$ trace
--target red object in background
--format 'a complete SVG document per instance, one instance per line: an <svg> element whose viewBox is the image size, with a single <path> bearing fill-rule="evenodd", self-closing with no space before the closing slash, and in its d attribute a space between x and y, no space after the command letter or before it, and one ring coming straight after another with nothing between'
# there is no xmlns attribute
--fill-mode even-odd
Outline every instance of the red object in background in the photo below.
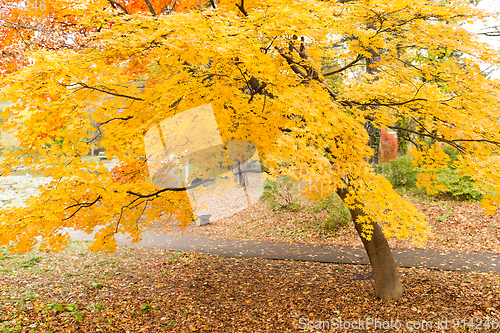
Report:
<svg viewBox="0 0 500 333"><path fill-rule="evenodd" d="M380 164L398 158L398 145L397 140L395 136L382 129L381 132L380 137L379 160Z"/></svg>

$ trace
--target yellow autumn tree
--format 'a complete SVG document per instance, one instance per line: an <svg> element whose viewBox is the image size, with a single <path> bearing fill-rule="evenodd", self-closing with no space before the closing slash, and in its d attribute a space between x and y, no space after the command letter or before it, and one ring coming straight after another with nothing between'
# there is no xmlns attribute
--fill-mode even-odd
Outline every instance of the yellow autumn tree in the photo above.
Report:
<svg viewBox="0 0 500 333"><path fill-rule="evenodd" d="M2 115L4 129L16 129L22 150L5 155L0 167L4 175L21 163L55 179L40 189L41 196L27 200L28 207L7 208L0 214L0 243L20 252L30 250L42 236L41 247L55 252L65 246L69 238L61 232L63 227L89 232L97 226L104 226L95 236L92 250L116 250L115 233L129 233L133 240L139 240L142 227L154 224L173 213L182 224L191 221L192 215L184 188L157 188L148 174L144 135L161 121L189 109L211 103L223 141L248 141L254 143L269 176L286 175L309 182L306 192L313 200L336 192L346 203L372 264L376 295L384 300L398 298L403 292L386 237L410 239L418 244L431 234L422 214L394 191L387 180L374 172L370 162L375 151L368 143L373 141L373 129L390 128L434 139L435 145L421 144L413 159L426 170L418 180L431 192L435 186L436 172L446 164L445 144L461 152L456 166L473 177L478 186L498 195L486 196L483 203L489 213L500 205L499 120L499 82L482 76L480 63L499 63L499 54L462 27L462 23L486 18L488 14L474 9L465 0L362 0L356 1L284 0L146 2L86 2L75 23L85 37L85 44L78 48L52 48L35 44L28 51L29 64L2 78L1 100L14 102ZM81 156L86 154L94 139L88 113L93 108L92 119L100 124L101 146L121 162L112 172L99 163L82 163ZM417 120L420 130L395 125L400 118ZM336 67L321 73L325 58ZM463 56L442 58L443 52L454 52Z"/></svg>

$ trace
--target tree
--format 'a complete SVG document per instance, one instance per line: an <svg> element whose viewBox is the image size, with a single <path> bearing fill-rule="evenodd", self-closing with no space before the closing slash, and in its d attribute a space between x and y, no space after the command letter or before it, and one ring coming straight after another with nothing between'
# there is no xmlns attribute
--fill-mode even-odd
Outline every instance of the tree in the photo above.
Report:
<svg viewBox="0 0 500 333"><path fill-rule="evenodd" d="M381 130L380 143L380 162L387 162L394 159L398 158L398 143L396 137L384 130Z"/></svg>
<svg viewBox="0 0 500 333"><path fill-rule="evenodd" d="M41 190L41 196L28 200L29 207L6 209L0 217L0 244L22 252L33 248L39 235L43 238L40 247L53 251L63 248L69 239L60 233L63 226L89 232L97 225L106 226L97 233L91 250L115 250L115 232L131 233L132 240L139 240L141 226L153 224L171 214L177 215L182 224L193 219L183 188L158 188L149 181L143 136L149 129L168 117L203 104L212 104L223 141L250 141L258 148L262 162L271 176L286 175L309 182L306 193L314 200L335 192L344 200L371 261L377 297L387 300L401 297L403 290L386 237L409 239L420 245L431 233L422 214L395 192L387 180L374 172L370 162L375 152L369 145L369 133L387 128L434 139L432 146L417 140L419 149L413 153L413 161L424 169L418 180L429 192L435 191L437 171L447 166L447 156L441 148L446 144L461 152L456 165L472 176L477 185L496 193L500 190L498 82L483 77L478 65L481 61L499 63L499 55L460 26L460 22L487 17L482 11L472 9L467 1L390 0L336 1L222 1L165 3L116 1L87 3L85 13L75 26L87 34L81 48L52 50L42 46L34 47L29 54L32 63L3 77L2 99L16 102L5 111L3 128L17 128L22 151L7 154L0 166L4 174L20 163L33 166L38 171L54 177L54 181ZM92 118L106 134L99 144L121 161L119 167L108 173L101 164L83 164L79 157L87 153L91 144L88 106L97 108ZM457 51L470 57L450 57L442 62L431 61L444 50ZM500 203L499 196L486 196L482 203L488 212L493 212ZM325 59L334 59L339 66L323 74L320 70ZM400 119L413 119L419 130L404 126ZM327 84L329 76L336 76L334 88ZM143 80L143 89L129 83ZM50 145L51 140L62 140L60 146ZM29 110L28 116L19 115L20 110Z"/></svg>

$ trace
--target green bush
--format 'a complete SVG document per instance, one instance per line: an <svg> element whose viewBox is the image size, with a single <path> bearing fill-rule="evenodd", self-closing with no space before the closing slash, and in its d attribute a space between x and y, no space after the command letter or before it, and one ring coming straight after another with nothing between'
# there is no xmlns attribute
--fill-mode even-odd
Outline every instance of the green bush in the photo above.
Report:
<svg viewBox="0 0 500 333"><path fill-rule="evenodd" d="M475 187L472 177L467 175L460 175L460 169L451 168L452 163L456 160L459 153L451 147L445 147L444 150L450 157L451 161L449 164L450 167L439 171L437 179L437 184L446 186L446 190L437 190L440 192L435 196L455 200L480 200L485 193L483 193ZM408 157L400 157L387 163L383 163L375 166L375 172L383 175L387 178L394 188L399 188L404 187L410 189L416 188L417 176L420 171L418 167L414 166Z"/></svg>
<svg viewBox="0 0 500 333"><path fill-rule="evenodd" d="M456 169L444 169L439 172L437 180L438 184L446 186L447 190L439 190L439 196L450 198L454 200L480 200L484 194L475 187L472 177L468 175L460 174L460 170Z"/></svg>
<svg viewBox="0 0 500 333"><path fill-rule="evenodd" d="M315 203L313 207L311 207L310 211L316 213L322 211L326 211L328 215L326 219L321 222L320 227L330 232L335 232L349 225L351 221L351 216L349 211L341 199L335 194L331 194L326 198Z"/></svg>
<svg viewBox="0 0 500 333"><path fill-rule="evenodd" d="M451 167L452 167L453 163L457 160L459 155L459 151L454 148L450 146L445 146L443 149L443 150L449 157L451 161L449 162L448 166Z"/></svg>
<svg viewBox="0 0 500 333"><path fill-rule="evenodd" d="M322 222L322 227L331 232L335 232L350 225L351 221L351 216L348 209L345 206L343 202L338 205L331 206L331 208L329 211L329 217Z"/></svg>
<svg viewBox="0 0 500 333"><path fill-rule="evenodd" d="M297 184L293 181L292 181L290 176L282 176L275 181L265 180L263 186L263 193L260 198L260 202L266 202L269 206L271 210L281 209L285 209L295 211L300 209L301 207L298 202L298 198L299 192Z"/></svg>
<svg viewBox="0 0 500 333"><path fill-rule="evenodd" d="M412 188L416 187L417 177L419 172L419 168L413 165L409 157L403 156L385 163L380 164L375 166L375 171L380 174L384 175L387 179L393 186L395 188L401 187Z"/></svg>

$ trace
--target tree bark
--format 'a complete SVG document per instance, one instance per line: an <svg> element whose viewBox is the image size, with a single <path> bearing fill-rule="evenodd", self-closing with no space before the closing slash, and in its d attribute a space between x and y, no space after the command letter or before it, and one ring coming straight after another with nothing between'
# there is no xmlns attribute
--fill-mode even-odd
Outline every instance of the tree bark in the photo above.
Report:
<svg viewBox="0 0 500 333"><path fill-rule="evenodd" d="M391 250L380 226L376 223L373 224L373 232L371 240L367 241L362 235L362 225L357 222L360 217L366 215L359 207L355 209L349 209L355 228L362 241L369 258L375 283L375 293L377 297L383 300L393 300L401 297L403 293L403 289ZM349 192L345 189L338 189L337 193L343 201Z"/></svg>
<svg viewBox="0 0 500 333"><path fill-rule="evenodd" d="M369 141L368 145L374 150L374 154L368 160L369 164L375 165L379 163L379 158L380 140L381 130L373 125L372 122L369 121L364 124L364 127L367 132L369 136Z"/></svg>
<svg viewBox="0 0 500 333"><path fill-rule="evenodd" d="M368 162L373 165L378 164L379 162L380 135L381 131L378 127L374 126L371 121L367 121L364 125L365 129L369 135L369 146L374 149L374 153ZM374 76L372 80L377 81L379 78L377 73L379 73L379 69L377 65L381 60L381 54L370 49L371 58L366 57L366 72L369 74ZM377 109L377 106L372 106L371 109ZM374 25L369 27L374 28Z"/></svg>

